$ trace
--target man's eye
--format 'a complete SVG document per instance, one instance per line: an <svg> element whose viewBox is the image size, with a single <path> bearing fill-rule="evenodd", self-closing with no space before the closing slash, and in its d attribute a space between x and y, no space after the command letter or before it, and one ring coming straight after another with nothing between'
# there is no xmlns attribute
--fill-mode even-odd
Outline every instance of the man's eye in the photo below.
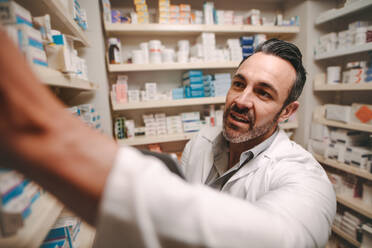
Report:
<svg viewBox="0 0 372 248"><path fill-rule="evenodd" d="M259 95L267 99L272 99L272 97L267 91L263 90L259 90L257 91Z"/></svg>
<svg viewBox="0 0 372 248"><path fill-rule="evenodd" d="M244 83L238 81L234 81L233 83L233 87L238 88L244 88Z"/></svg>

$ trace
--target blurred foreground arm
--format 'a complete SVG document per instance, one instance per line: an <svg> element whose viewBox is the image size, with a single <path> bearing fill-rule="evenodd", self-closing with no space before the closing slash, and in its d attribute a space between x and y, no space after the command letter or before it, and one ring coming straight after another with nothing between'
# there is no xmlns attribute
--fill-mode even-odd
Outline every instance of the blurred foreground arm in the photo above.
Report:
<svg viewBox="0 0 372 248"><path fill-rule="evenodd" d="M65 110L63 106L44 85L42 85L34 75L26 61L17 48L0 27L0 165L16 169L37 182L46 189L55 195L65 204L90 223L94 224L100 200L106 180L115 158L117 147L114 141L87 127L80 121Z"/></svg>

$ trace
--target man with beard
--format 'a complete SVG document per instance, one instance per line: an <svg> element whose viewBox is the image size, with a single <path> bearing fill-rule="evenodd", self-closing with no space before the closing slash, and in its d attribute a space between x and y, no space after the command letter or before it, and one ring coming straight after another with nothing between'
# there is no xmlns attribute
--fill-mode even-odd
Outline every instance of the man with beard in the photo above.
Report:
<svg viewBox="0 0 372 248"><path fill-rule="evenodd" d="M37 79L16 47L10 40L0 26L0 164L18 170L53 194L69 208L89 223L97 227L95 247L230 247L322 247L327 243L329 229L335 210L335 201L332 188L320 167L305 154L301 164L291 150L286 151L269 166L260 164L251 183L254 190L249 201L217 192L209 187L189 184L171 172L156 158L144 155L132 147L120 147L110 138L88 127L65 110L63 105ZM271 96L261 92L261 98L274 99L275 104L271 104L269 100L258 109L246 111L236 98L229 99L226 106L232 106L226 115L226 136L235 139L240 136L241 130L257 130L256 138L244 138L247 144L270 137L251 149L255 160L272 147L277 144L289 149L285 139L278 140L272 133L276 125L275 115L280 109L275 103L283 101L283 90L290 90L284 79L291 79L294 70L284 61L274 56L264 62L271 66L268 71L262 70L262 66L255 69L267 79L261 82L262 90L268 89ZM239 70L229 95L239 94L243 88L251 87L252 78L242 66ZM260 148L270 138L274 137L273 143L268 149ZM271 74L270 70L279 71L285 76ZM265 174L266 179L258 177L257 172ZM236 153L228 164L234 165ZM279 87L275 80L284 84ZM281 121L284 114L276 118ZM248 82L245 87L243 78ZM259 59L255 59L255 63L259 64Z"/></svg>

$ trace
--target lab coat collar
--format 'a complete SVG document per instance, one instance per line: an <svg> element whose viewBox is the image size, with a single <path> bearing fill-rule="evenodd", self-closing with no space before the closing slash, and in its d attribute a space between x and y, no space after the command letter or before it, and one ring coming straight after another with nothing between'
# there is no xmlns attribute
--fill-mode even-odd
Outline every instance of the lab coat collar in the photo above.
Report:
<svg viewBox="0 0 372 248"><path fill-rule="evenodd" d="M276 157L279 153L283 153L285 154L281 154L285 156L286 152L281 150L288 148L288 145L283 144L288 142L289 145L289 139L283 130L279 130L279 131L270 146L256 157L251 160L234 175L225 185L226 186L230 183L240 178L245 176L250 173L258 169L262 164L263 163L271 163L275 156Z"/></svg>

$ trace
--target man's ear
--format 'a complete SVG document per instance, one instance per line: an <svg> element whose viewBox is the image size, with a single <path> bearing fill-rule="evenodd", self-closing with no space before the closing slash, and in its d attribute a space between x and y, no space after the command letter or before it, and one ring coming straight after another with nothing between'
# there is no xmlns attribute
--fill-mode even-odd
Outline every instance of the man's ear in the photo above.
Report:
<svg viewBox="0 0 372 248"><path fill-rule="evenodd" d="M299 102L298 101L294 101L285 107L282 111L278 120L280 122L282 122L286 120L293 114L296 112L299 106Z"/></svg>

